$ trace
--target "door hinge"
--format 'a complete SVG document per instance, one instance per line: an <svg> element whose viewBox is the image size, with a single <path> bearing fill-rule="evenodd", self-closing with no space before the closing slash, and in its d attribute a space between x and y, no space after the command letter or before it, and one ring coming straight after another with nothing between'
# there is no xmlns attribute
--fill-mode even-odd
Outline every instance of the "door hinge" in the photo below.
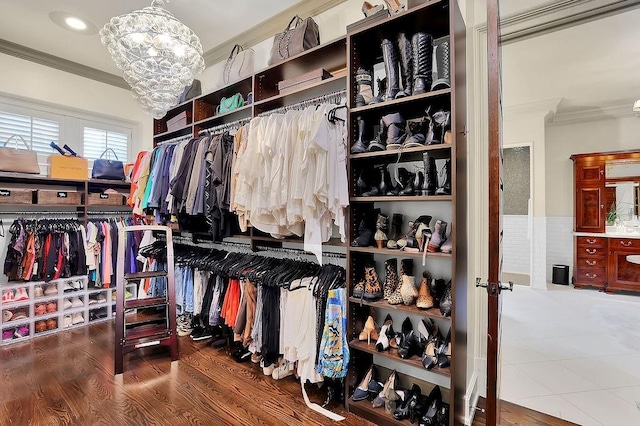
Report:
<svg viewBox="0 0 640 426"><path fill-rule="evenodd" d="M508 285L504 285L500 282L494 283L483 283L481 278L476 278L476 287L480 287L487 288L489 295L494 296L505 290L513 291L514 283L509 280Z"/></svg>

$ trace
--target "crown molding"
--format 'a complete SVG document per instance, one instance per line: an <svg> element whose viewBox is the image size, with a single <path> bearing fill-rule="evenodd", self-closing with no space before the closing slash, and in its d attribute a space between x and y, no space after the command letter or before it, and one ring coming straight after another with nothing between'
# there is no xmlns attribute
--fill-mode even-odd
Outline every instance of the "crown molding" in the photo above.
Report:
<svg viewBox="0 0 640 426"><path fill-rule="evenodd" d="M511 43L535 36L552 32L578 24L590 21L640 7L640 0L561 0L559 1L550 1L546 4L529 9L502 18L500 23L501 39L502 44ZM486 34L487 28L485 23L477 28L477 32Z"/></svg>
<svg viewBox="0 0 640 426"><path fill-rule="evenodd" d="M122 77L65 59L6 40L0 38L0 52L12 56L63 71L128 90L130 87Z"/></svg>
<svg viewBox="0 0 640 426"><path fill-rule="evenodd" d="M562 98L553 98L546 100L539 101L523 104L505 106L503 110L505 118L512 118L520 116L524 116L539 115L546 118L550 114L555 115L558 107L562 100Z"/></svg>
<svg viewBox="0 0 640 426"><path fill-rule="evenodd" d="M562 111L555 114L552 121L555 124L559 124L590 121L617 118L632 117L636 116L632 108L634 100L621 100L617 102L599 107L588 108L590 109Z"/></svg>
<svg viewBox="0 0 640 426"><path fill-rule="evenodd" d="M287 25L293 16L297 15L303 17L315 16L340 4L347 0L330 0L326 1L308 0L304 0L261 23L243 32L207 51L203 55L206 65L210 66L227 59L234 45L238 44L245 48L253 46L272 37L277 33L281 32Z"/></svg>

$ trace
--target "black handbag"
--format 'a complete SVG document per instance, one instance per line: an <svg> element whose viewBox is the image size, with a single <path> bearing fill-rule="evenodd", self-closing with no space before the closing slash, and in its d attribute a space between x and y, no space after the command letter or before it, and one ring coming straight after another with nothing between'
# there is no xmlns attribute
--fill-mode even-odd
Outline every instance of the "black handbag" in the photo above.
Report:
<svg viewBox="0 0 640 426"><path fill-rule="evenodd" d="M92 170L92 179L113 180L125 180L124 166L123 162L119 161L114 150L108 147L101 155L99 159L94 160ZM101 158L110 150L116 159L117 160L105 159Z"/></svg>

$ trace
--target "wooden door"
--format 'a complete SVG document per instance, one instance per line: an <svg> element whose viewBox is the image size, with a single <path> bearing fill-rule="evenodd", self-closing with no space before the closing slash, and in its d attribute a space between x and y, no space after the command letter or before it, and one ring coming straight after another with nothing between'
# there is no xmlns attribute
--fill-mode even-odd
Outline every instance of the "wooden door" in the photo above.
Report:
<svg viewBox="0 0 640 426"><path fill-rule="evenodd" d="M605 232L605 218L606 214L605 197L605 193L604 164L575 162L575 187L576 191L575 200L575 230L578 232L588 232L601 233Z"/></svg>

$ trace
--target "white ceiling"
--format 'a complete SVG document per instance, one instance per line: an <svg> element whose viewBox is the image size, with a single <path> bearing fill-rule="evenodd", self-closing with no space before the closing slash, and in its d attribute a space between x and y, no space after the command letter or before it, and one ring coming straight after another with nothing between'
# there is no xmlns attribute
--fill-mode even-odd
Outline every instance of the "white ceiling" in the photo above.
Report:
<svg viewBox="0 0 640 426"><path fill-rule="evenodd" d="M557 112L565 112L592 109L616 104L640 98L640 9L627 12L504 46L502 50L503 92L503 104L507 106L519 105L556 98L564 98Z"/></svg>
<svg viewBox="0 0 640 426"><path fill-rule="evenodd" d="M110 18L143 8L152 4L150 0L0 0L0 38L88 66L117 75L121 74L100 42L99 35L82 35L60 28L49 19L49 13L53 11L63 11L87 19L100 29ZM271 0L267 1L245 0L222 1L200 0L173 0L165 7L198 35L205 51L266 20L299 2L299 0Z"/></svg>

